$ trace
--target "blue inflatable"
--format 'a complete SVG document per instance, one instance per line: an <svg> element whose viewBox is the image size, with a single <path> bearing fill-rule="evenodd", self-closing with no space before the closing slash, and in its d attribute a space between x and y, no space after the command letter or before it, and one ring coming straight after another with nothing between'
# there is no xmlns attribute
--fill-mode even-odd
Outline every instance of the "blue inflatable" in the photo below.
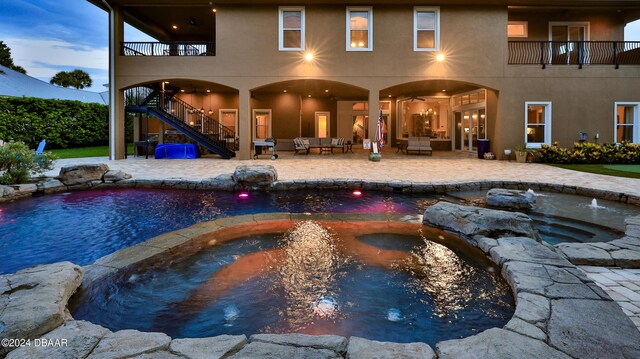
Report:
<svg viewBox="0 0 640 359"><path fill-rule="evenodd" d="M198 146L194 144L159 144L155 150L155 159L194 159L200 157Z"/></svg>

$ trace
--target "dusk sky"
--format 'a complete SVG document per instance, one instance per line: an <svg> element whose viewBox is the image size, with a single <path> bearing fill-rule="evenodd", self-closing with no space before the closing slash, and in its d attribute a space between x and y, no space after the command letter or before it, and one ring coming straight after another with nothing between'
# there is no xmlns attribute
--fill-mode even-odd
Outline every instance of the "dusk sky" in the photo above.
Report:
<svg viewBox="0 0 640 359"><path fill-rule="evenodd" d="M91 75L94 85L88 90L97 91L104 91L108 76L108 17L107 13L83 0L0 0L3 4L0 8L0 40L4 41L11 49L15 64L24 67L29 75L48 82L53 75L59 71L82 69ZM640 41L640 22L636 21L625 28L625 41ZM147 36L128 26L124 29L126 41L150 41Z"/></svg>

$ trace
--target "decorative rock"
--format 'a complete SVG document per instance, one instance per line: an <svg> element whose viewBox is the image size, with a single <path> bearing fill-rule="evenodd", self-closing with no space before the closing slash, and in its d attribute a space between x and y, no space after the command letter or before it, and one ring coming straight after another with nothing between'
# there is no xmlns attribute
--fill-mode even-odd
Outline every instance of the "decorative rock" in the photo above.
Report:
<svg viewBox="0 0 640 359"><path fill-rule="evenodd" d="M364 339L357 337L350 337L347 352L348 359L366 359L370 358L387 359L409 359L413 358L430 359L434 358L435 353L430 346L424 343L404 343L382 342Z"/></svg>
<svg viewBox="0 0 640 359"><path fill-rule="evenodd" d="M12 187L3 185L0 185L0 197L8 197L12 196L15 191L16 190Z"/></svg>
<svg viewBox="0 0 640 359"><path fill-rule="evenodd" d="M232 177L235 183L245 187L267 187L277 180L277 171L272 165L242 165L241 166L237 166Z"/></svg>
<svg viewBox="0 0 640 359"><path fill-rule="evenodd" d="M184 357L192 359L203 358L208 358L213 359L226 357L230 353L240 350L247 342L247 337L244 335L221 335L216 337L193 339L174 339L171 343L169 348L171 352L178 354Z"/></svg>
<svg viewBox="0 0 640 359"><path fill-rule="evenodd" d="M345 337L333 335L314 335L294 334L260 334L252 335L250 338L252 342L263 342L284 345L289 345L299 347L307 347L319 349L327 349L336 352L345 352L347 347L347 340Z"/></svg>
<svg viewBox="0 0 640 359"><path fill-rule="evenodd" d="M97 180L102 181L102 178L109 169L106 164L84 164L86 165L81 165L62 167L59 174L58 179L67 186L71 185L82 184Z"/></svg>
<svg viewBox="0 0 640 359"><path fill-rule="evenodd" d="M123 180L132 178L133 177L129 174L119 170L110 170L105 173L103 177L103 181L107 182L108 181L114 182L121 181Z"/></svg>
<svg viewBox="0 0 640 359"><path fill-rule="evenodd" d="M610 254L605 250L591 245L587 243L561 243L555 246L557 248L575 265L593 265L610 266L614 265L614 261Z"/></svg>
<svg viewBox="0 0 640 359"><path fill-rule="evenodd" d="M38 187L45 193L53 193L65 191L67 188L62 182L56 179L51 178L39 184Z"/></svg>
<svg viewBox="0 0 640 359"><path fill-rule="evenodd" d="M124 358L167 349L171 341L170 337L163 333L145 333L135 330L121 330L107 335L102 339L89 356L88 359Z"/></svg>
<svg viewBox="0 0 640 359"><path fill-rule="evenodd" d="M131 357L129 358L132 359L184 359L184 357L176 355L167 351L157 351L155 352L142 354L137 356ZM211 358L208 356L204 357L200 357L203 358Z"/></svg>
<svg viewBox="0 0 640 359"><path fill-rule="evenodd" d="M533 324L545 321L549 318L550 312L550 304L548 299L543 296L524 292L517 294L517 304L514 316L528 322Z"/></svg>
<svg viewBox="0 0 640 359"><path fill-rule="evenodd" d="M254 342L243 347L239 352L229 358L238 359L268 359L291 358L320 359L335 359L342 358L341 354L325 349L317 349L305 347L298 347L290 346L259 342Z"/></svg>
<svg viewBox="0 0 640 359"><path fill-rule="evenodd" d="M529 337L542 341L546 340L546 336L545 332L538 327L532 324L526 322L518 318L512 318L507 324L504 328Z"/></svg>
<svg viewBox="0 0 640 359"><path fill-rule="evenodd" d="M486 203L488 206L512 209L532 209L535 202L535 197L533 193L527 191L503 189L501 188L493 188L488 191L486 195Z"/></svg>
<svg viewBox="0 0 640 359"><path fill-rule="evenodd" d="M614 251L610 253L614 261L616 266L624 268L640 268L640 251L638 251L627 249L622 250Z"/></svg>
<svg viewBox="0 0 640 359"><path fill-rule="evenodd" d="M543 295L545 294L545 288L553 284L553 282L546 271L543 266L537 264L513 261L505 264L502 271L503 275L510 285L518 295L523 291Z"/></svg>
<svg viewBox="0 0 640 359"><path fill-rule="evenodd" d="M465 206L444 202L440 202L427 208L424 213L423 220L424 224L456 232L471 237L478 235L482 235L493 238L509 236L529 236L534 237L539 241L539 237L534 228L533 221L526 215L521 213L487 209L470 206Z"/></svg>
<svg viewBox="0 0 640 359"><path fill-rule="evenodd" d="M552 249L537 242L531 238L523 237L514 237L510 238L502 238L498 239L499 246L491 248L490 254L493 260L501 265L508 261L519 261L549 265L566 266L571 266L571 264Z"/></svg>
<svg viewBox="0 0 640 359"><path fill-rule="evenodd" d="M615 302L598 300L570 299L552 300L552 310L548 330L550 345L576 358L640 358L640 333L629 319Z"/></svg>
<svg viewBox="0 0 640 359"><path fill-rule="evenodd" d="M450 340L441 342L436 345L436 354L439 359L480 359L493 358L510 359L533 358L558 359L571 359L567 355L547 345L542 341L534 339L503 329L493 328L471 337L457 340Z"/></svg>
<svg viewBox="0 0 640 359"><path fill-rule="evenodd" d="M4 328L0 333L0 338L11 338L32 339L37 338L63 324L68 315L66 308L69 299L81 283L83 272L80 267L69 262L62 262L53 264L38 266L25 269L13 274L0 276L0 283L6 283L0 287L4 288L0 296L0 303L5 303L4 310L0 312L0 323L3 323ZM0 358L13 348L5 347L0 347Z"/></svg>
<svg viewBox="0 0 640 359"><path fill-rule="evenodd" d="M94 348L103 337L111 332L107 329L89 322L83 321L70 321L50 332L41 338L41 342L50 343L54 345L40 346L36 347L35 345L21 347L8 354L7 359L15 359L22 358L27 359L70 358L85 358Z"/></svg>

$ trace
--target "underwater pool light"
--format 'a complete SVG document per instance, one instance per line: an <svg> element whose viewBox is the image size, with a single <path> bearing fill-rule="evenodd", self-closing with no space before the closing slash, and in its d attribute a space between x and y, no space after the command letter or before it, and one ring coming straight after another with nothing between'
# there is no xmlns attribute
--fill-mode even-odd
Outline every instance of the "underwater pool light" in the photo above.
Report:
<svg viewBox="0 0 640 359"><path fill-rule="evenodd" d="M358 197L362 195L362 191L360 190L355 190L351 193L355 196Z"/></svg>
<svg viewBox="0 0 640 359"><path fill-rule="evenodd" d="M250 197L248 196L250 195L246 192L242 192L237 196L242 199Z"/></svg>

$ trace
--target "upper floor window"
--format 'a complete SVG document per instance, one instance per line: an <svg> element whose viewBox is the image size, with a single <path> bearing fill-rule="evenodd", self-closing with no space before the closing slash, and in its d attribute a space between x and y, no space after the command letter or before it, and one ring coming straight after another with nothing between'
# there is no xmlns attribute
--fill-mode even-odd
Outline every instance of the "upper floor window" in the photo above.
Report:
<svg viewBox="0 0 640 359"><path fill-rule="evenodd" d="M304 7L279 7L279 51L296 51L305 49L305 18Z"/></svg>
<svg viewBox="0 0 640 359"><path fill-rule="evenodd" d="M640 143L640 123L638 109L639 111L640 103L635 102L631 103L615 102L615 141L619 143L621 142Z"/></svg>
<svg viewBox="0 0 640 359"><path fill-rule="evenodd" d="M543 144L551 145L551 122L552 106L551 102L525 102L525 130L526 146L532 148L538 148Z"/></svg>
<svg viewBox="0 0 640 359"><path fill-rule="evenodd" d="M347 7L346 26L347 30L346 39L346 51L373 51L373 30L372 21L373 11L371 7Z"/></svg>
<svg viewBox="0 0 640 359"><path fill-rule="evenodd" d="M526 21L509 21L508 24L508 37L511 38L527 38L528 36L528 22Z"/></svg>
<svg viewBox="0 0 640 359"><path fill-rule="evenodd" d="M414 7L414 51L437 51L439 48L439 7Z"/></svg>

